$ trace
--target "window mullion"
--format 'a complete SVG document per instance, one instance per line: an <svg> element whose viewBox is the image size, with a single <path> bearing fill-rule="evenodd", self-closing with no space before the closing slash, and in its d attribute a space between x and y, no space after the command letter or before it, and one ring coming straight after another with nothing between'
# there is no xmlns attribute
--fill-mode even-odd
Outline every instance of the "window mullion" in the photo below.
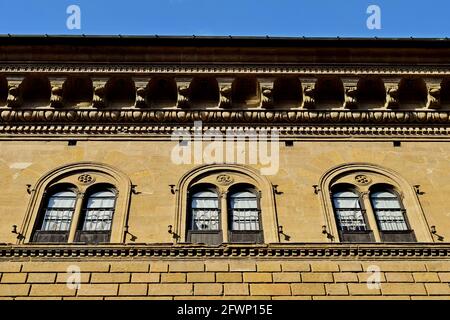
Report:
<svg viewBox="0 0 450 320"><path fill-rule="evenodd" d="M83 203L84 193L79 193L77 194L77 198L75 206L75 209L72 217L72 221L70 226L70 230L68 238L68 243L73 243L75 240L76 234L78 227L79 222L81 215L82 205Z"/></svg>
<svg viewBox="0 0 450 320"><path fill-rule="evenodd" d="M221 192L220 218L221 216L221 228L223 236L223 242L225 243L229 242L229 234L228 236L229 226L228 227L229 220L228 222L229 217L228 204L227 193L228 192L225 191Z"/></svg>
<svg viewBox="0 0 450 320"><path fill-rule="evenodd" d="M368 226L372 231L375 241L376 242L381 242L381 236L379 230L377 221L375 215L368 193L366 193L366 192L361 195L361 199L363 203L363 208L367 211L365 212L368 225Z"/></svg>

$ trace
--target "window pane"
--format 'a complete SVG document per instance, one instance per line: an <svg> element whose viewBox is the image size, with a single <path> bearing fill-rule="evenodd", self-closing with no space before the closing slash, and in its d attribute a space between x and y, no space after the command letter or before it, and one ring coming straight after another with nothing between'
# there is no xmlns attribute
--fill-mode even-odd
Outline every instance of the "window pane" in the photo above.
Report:
<svg viewBox="0 0 450 320"><path fill-rule="evenodd" d="M191 230L219 230L219 200L217 195L214 191L206 190L194 194L191 199Z"/></svg>
<svg viewBox="0 0 450 320"><path fill-rule="evenodd" d="M254 193L247 191L242 192L236 192L230 195L231 225L231 230L243 230L247 231L252 230L260 230L260 226L258 204L258 198Z"/></svg>
<svg viewBox="0 0 450 320"><path fill-rule="evenodd" d="M335 213L340 230L345 231L363 231L367 230L367 228L364 217L361 207L359 198L358 194L350 190L345 190L347 191L342 191L333 193L332 197Z"/></svg>
<svg viewBox="0 0 450 320"><path fill-rule="evenodd" d="M371 194L371 199L375 214L381 230L384 231L404 231L409 230L405 220L404 211L401 206L400 202L396 194L390 191L383 190L385 191L375 192Z"/></svg>
<svg viewBox="0 0 450 320"><path fill-rule="evenodd" d="M49 197L44 217L41 228L41 231L69 231L71 222L75 206L76 198L76 194L72 191L68 190L66 191L58 192Z"/></svg>
<svg viewBox="0 0 450 320"><path fill-rule="evenodd" d="M82 230L87 231L107 231L111 230L112 221L114 213L116 197L115 193L109 190L102 191L91 194L87 200L86 204L86 208L84 210L84 222Z"/></svg>

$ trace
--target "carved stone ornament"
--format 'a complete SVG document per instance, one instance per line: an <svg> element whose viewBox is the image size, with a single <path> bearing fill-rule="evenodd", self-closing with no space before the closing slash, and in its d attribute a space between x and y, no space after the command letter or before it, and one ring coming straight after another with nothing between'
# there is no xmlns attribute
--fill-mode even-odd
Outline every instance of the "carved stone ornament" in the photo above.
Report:
<svg viewBox="0 0 450 320"><path fill-rule="evenodd" d="M356 183L360 185L366 185L370 183L372 181L371 178L363 174L358 174L360 175L356 175L354 179L355 179Z"/></svg>
<svg viewBox="0 0 450 320"><path fill-rule="evenodd" d="M219 103L220 108L226 108L230 106L231 104L231 100L232 86L227 84L228 85L221 85L220 88L220 105Z"/></svg>
<svg viewBox="0 0 450 320"><path fill-rule="evenodd" d="M221 174L216 177L216 181L221 185L229 185L233 183L234 181L233 177L227 174Z"/></svg>
<svg viewBox="0 0 450 320"><path fill-rule="evenodd" d="M92 176L88 174L83 174L78 177L78 181L83 184L90 184L94 182L95 182L95 177Z"/></svg>

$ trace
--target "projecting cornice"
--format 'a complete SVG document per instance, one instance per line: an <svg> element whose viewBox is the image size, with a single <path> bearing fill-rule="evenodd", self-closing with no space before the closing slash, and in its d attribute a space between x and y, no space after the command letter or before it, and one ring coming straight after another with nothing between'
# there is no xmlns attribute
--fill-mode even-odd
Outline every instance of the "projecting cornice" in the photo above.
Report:
<svg viewBox="0 0 450 320"><path fill-rule="evenodd" d="M190 130L196 121L202 121L203 131L212 130L225 134L231 132L238 134L244 129L252 129L256 133L270 133L274 131L284 137L318 137L322 136L335 137L359 136L366 137L438 137L447 138L450 133L450 112L435 112L353 111L213 111L183 111L171 110L150 111L134 110L123 111L43 110L0 110L0 135L13 136L70 136L108 136L121 138L134 137L148 137L169 136L177 130Z"/></svg>
<svg viewBox="0 0 450 320"><path fill-rule="evenodd" d="M314 65L292 64L275 64L271 63L267 64L262 63L256 64L247 63L245 64L207 64L199 62L199 63L190 63L178 64L174 63L158 64L130 64L110 63L106 64L98 63L94 64L84 63L16 63L0 64L0 72L5 74L30 73L30 72L48 74L72 73L131 74L147 75L162 74L265 74L274 74L325 75L329 74L338 75L346 74L359 75L422 75L437 76L450 75L450 64L437 66L423 65L371 65L319 64Z"/></svg>
<svg viewBox="0 0 450 320"><path fill-rule="evenodd" d="M159 124L163 123L172 124L191 124L195 121L214 124L304 124L379 124L446 124L450 123L450 111L391 111L387 110L367 111L329 110L311 111L307 110L297 111L292 110L288 111L274 111L260 110L256 111L246 110L239 111L227 110L141 110L137 109L119 110L86 110L22 109L18 110L0 109L0 124L6 125L31 124L78 125L95 124Z"/></svg>
<svg viewBox="0 0 450 320"><path fill-rule="evenodd" d="M234 245L209 246L195 245L173 245L167 244L153 245L149 244L123 245L6 245L0 245L0 259L41 258L69 259L74 258L107 258L111 259L142 258L168 258L186 258L191 259L208 257L225 258L238 258L247 257L267 259L350 259L368 259L372 260L381 259L437 259L450 258L450 244L352 244L302 244Z"/></svg>

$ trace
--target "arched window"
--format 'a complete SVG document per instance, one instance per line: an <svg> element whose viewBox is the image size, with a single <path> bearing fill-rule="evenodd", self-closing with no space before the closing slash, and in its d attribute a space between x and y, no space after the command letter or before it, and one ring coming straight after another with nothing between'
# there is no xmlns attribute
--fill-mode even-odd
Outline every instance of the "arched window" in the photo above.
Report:
<svg viewBox="0 0 450 320"><path fill-rule="evenodd" d="M114 188L104 187L98 187L93 191L88 193L83 205L79 227L75 238L77 242L96 243L105 242L109 242L111 233L112 222L115 209L116 197L116 192Z"/></svg>
<svg viewBox="0 0 450 320"><path fill-rule="evenodd" d="M409 226L406 217L406 212L397 193L391 189L386 187L375 187L373 191L370 194L370 199L377 222L380 233L381 239L386 242L412 242L416 241L414 233Z"/></svg>
<svg viewBox="0 0 450 320"><path fill-rule="evenodd" d="M56 207L67 208L65 215L68 217L70 212L71 227L68 222L64 223L64 231L68 234L51 241L72 243L77 242L90 243L105 242L121 243L127 241L127 231L128 213L130 206L132 184L129 178L123 173L115 168L103 163L87 162L78 162L61 166L50 171L39 179L31 190L31 198L21 231L23 243L48 241L40 236L46 210L51 212L50 208ZM86 238L87 235L82 236L82 232L94 232L98 234L92 239ZM57 202L50 198L58 192L70 192L61 197L57 196ZM105 234L100 237L100 233Z"/></svg>
<svg viewBox="0 0 450 320"><path fill-rule="evenodd" d="M228 204L229 230L229 242L240 242L263 243L263 236L260 215L259 195L256 191L250 188L236 188L230 191Z"/></svg>
<svg viewBox="0 0 450 320"><path fill-rule="evenodd" d="M280 242L280 235L277 220L273 186L267 178L259 175L258 170L235 164L214 164L198 167L185 174L177 184L177 199L175 223L172 236L176 242L183 241L221 244L235 242L260 243L264 241L270 243ZM198 219L199 213L211 211L206 217L214 216L217 222L215 230L205 231L200 230L198 221L203 219ZM215 241L206 241L204 233L215 233ZM202 241L195 241L202 238Z"/></svg>
<svg viewBox="0 0 450 320"><path fill-rule="evenodd" d="M196 243L217 244L222 243L221 216L218 193L213 187L203 186L193 188L190 198L190 219L188 223L188 241Z"/></svg>
<svg viewBox="0 0 450 320"><path fill-rule="evenodd" d="M42 209L41 218L35 230L33 237L33 242L67 242L76 202L77 198L76 192L72 189L68 187L63 188L59 188L49 194Z"/></svg>
<svg viewBox="0 0 450 320"><path fill-rule="evenodd" d="M344 242L374 242L373 234L366 221L365 211L362 207L359 193L352 189L347 187L337 187L332 193L332 199L333 207L341 240Z"/></svg>
<svg viewBox="0 0 450 320"><path fill-rule="evenodd" d="M364 242L370 241L377 242L430 242L434 240L424 212L421 206L414 188L396 172L379 166L367 163L351 163L333 167L322 176L317 187L316 192L320 195L324 210L326 227L324 234L331 241L335 240L357 242L357 240L348 240L346 233L352 233L358 230L366 230L367 234Z"/></svg>

